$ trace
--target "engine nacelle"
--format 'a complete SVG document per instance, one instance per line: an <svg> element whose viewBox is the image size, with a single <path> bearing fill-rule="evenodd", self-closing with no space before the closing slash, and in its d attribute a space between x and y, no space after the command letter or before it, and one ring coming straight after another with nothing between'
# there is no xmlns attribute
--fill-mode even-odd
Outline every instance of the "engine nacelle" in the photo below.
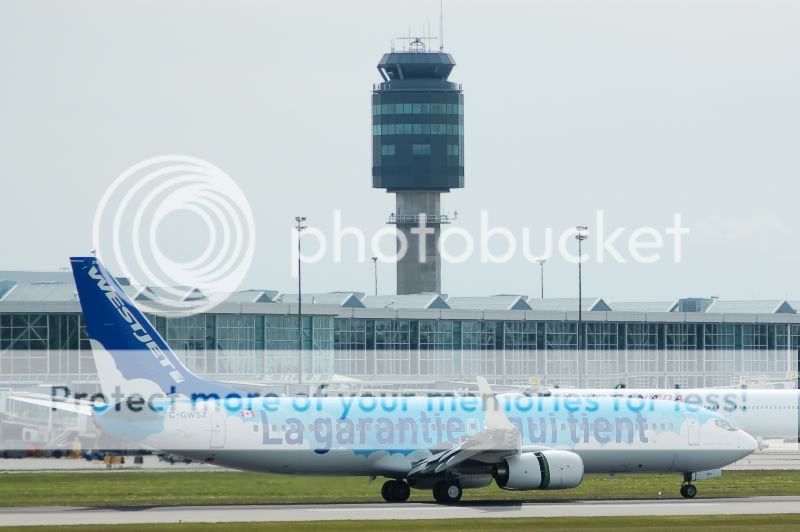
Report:
<svg viewBox="0 0 800 532"><path fill-rule="evenodd" d="M494 477L499 487L510 490L559 489L574 488L581 484L584 472L584 467L581 457L572 452L560 450L546 450L535 452L521 453L505 460L495 468Z"/></svg>

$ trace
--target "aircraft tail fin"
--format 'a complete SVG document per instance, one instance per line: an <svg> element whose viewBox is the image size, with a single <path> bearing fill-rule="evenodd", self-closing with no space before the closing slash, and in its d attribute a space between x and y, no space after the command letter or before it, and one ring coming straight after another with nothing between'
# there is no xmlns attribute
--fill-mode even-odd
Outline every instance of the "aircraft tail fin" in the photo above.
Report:
<svg viewBox="0 0 800 532"><path fill-rule="evenodd" d="M191 372L180 360L146 317L131 300L117 281L95 257L71 257L70 262L102 390L106 397L116 391L124 393L160 393L165 395L180 394L190 396L194 394L216 394L220 397L236 390L228 386L202 379Z"/></svg>

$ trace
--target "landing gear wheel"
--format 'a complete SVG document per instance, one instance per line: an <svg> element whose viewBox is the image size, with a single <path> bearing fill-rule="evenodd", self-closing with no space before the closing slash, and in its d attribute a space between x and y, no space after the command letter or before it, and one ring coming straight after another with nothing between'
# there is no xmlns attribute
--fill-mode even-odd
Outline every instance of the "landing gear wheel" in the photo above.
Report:
<svg viewBox="0 0 800 532"><path fill-rule="evenodd" d="M433 489L433 496L436 501L441 504L455 504L462 498L463 491L459 483L455 481L443 481L436 484Z"/></svg>
<svg viewBox="0 0 800 532"><path fill-rule="evenodd" d="M385 501L390 502L406 502L410 496L410 488L408 484L401 480L389 480L384 483L381 490L381 494Z"/></svg>
<svg viewBox="0 0 800 532"><path fill-rule="evenodd" d="M686 484L681 486L680 493L684 498L694 498L697 493L697 487L692 484Z"/></svg>
<svg viewBox="0 0 800 532"><path fill-rule="evenodd" d="M398 502L405 502L410 498L411 489L407 483L401 480L397 480L394 487L393 494L394 499Z"/></svg>

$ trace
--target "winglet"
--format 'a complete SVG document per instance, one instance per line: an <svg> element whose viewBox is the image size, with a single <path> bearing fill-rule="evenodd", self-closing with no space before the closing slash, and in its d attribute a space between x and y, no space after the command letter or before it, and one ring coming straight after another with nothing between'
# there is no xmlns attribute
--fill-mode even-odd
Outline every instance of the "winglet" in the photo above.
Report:
<svg viewBox="0 0 800 532"><path fill-rule="evenodd" d="M514 429L517 427L509 421L506 414L499 403L487 380L481 376L477 376L478 387L485 407L485 423L486 429Z"/></svg>
<svg viewBox="0 0 800 532"><path fill-rule="evenodd" d="M490 396L494 396L492 389L485 377L477 376L476 378L480 394L487 397Z"/></svg>

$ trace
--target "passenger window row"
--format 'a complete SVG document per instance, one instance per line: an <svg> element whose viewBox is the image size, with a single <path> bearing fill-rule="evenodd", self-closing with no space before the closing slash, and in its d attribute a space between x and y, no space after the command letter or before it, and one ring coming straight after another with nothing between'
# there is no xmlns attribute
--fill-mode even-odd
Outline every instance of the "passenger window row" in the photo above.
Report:
<svg viewBox="0 0 800 532"><path fill-rule="evenodd" d="M387 424L371 423L369 422L364 424L354 423L352 427L356 432L362 429L369 430L388 429L391 424L392 429L401 430L411 430L415 428L418 430L428 429L432 431L445 431L450 430L461 431L465 431L466 427L453 422L450 427L445 424L419 424L403 423ZM286 424L278 425L273 424L266 427L273 432L285 432L290 427ZM316 427L312 424L306 425L297 425L291 424L292 430L303 430L314 431ZM338 429L338 424L334 424L333 429ZM258 429L259 425L254 425L254 431ZM330 428L325 424L325 429Z"/></svg>

